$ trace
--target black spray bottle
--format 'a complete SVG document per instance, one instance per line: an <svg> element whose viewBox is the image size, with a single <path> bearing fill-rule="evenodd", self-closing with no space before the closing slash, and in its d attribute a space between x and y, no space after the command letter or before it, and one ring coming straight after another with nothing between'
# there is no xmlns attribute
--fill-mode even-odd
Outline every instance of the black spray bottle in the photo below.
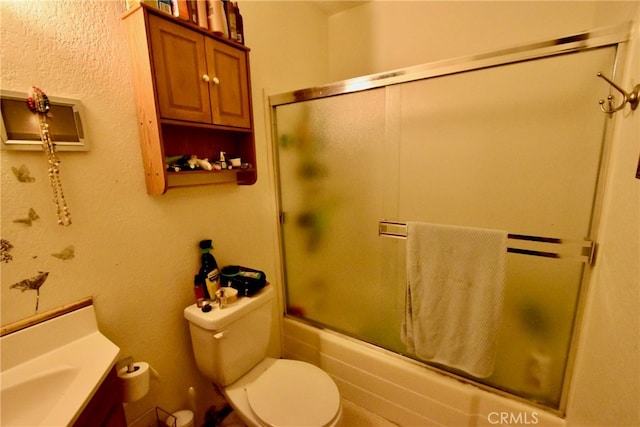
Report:
<svg viewBox="0 0 640 427"><path fill-rule="evenodd" d="M202 240L199 245L201 250L201 267L199 273L201 277L205 278L205 297L210 300L214 300L216 291L220 286L220 272L216 261L214 257L210 252L213 248L211 240Z"/></svg>

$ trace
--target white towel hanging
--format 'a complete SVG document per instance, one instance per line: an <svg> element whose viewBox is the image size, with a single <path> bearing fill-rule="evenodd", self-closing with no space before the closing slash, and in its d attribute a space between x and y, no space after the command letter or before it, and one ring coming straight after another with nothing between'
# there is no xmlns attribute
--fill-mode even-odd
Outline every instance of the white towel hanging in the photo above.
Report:
<svg viewBox="0 0 640 427"><path fill-rule="evenodd" d="M495 360L496 345L503 305L507 231L413 222L407 222L407 284L405 317L402 327L401 336L409 351L422 359L442 364L467 372L476 377L483 378L492 374Z"/></svg>

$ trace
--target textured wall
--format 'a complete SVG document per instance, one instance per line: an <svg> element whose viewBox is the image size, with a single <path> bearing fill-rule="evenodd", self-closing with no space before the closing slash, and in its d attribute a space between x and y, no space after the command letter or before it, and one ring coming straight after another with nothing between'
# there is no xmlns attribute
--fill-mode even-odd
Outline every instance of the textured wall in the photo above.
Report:
<svg viewBox="0 0 640 427"><path fill-rule="evenodd" d="M39 2L1 2L2 89L26 92L31 85L38 85L49 95L81 99L87 112L83 120L92 151L85 153L61 153L61 178L73 221L70 227L58 227L44 156L41 152L2 152L2 238L11 242L13 260L2 265L2 324L34 314L34 291L21 292L9 288L11 284L42 271L49 271L49 277L41 288L40 312L90 295L94 297L100 329L129 356L147 361L159 371L162 381L153 383L151 393L137 405L140 410L159 404L173 410L183 405L189 385L194 385L204 394L209 387L194 370L186 328L180 310L192 301L191 279L198 262L197 240L203 237L216 238L217 227L206 213L215 210L214 198L202 191L190 191L160 199L147 197L143 177L125 40L120 18L124 2L43 1ZM36 181L28 184L18 182L10 169L25 164ZM41 217L30 226L12 221L23 216L32 207ZM71 245L76 249L74 259L63 260L50 256ZM223 189L231 198L239 189ZM184 365L178 376L173 371L179 365ZM135 406L128 411L132 417L137 412Z"/></svg>
<svg viewBox="0 0 640 427"><path fill-rule="evenodd" d="M138 138L126 41L120 17L124 10L124 1L0 1L1 89L26 92L34 84L50 95L80 99L87 111L83 120L92 151L84 153L61 153L61 179L74 223L69 227L58 226L43 152L1 152L2 237L14 246L10 253L14 260L2 264L1 303L3 325L34 314L35 291L21 292L9 286L45 270L50 275L40 290L40 312L93 295L101 330L122 349L122 354L150 362L162 376L146 398L126 408L130 419L156 404L171 411L186 407L188 386L195 385L205 408L219 400L213 399L213 389L196 370L182 309L193 300L192 281L199 264L198 240L212 237L219 264L235 263L263 269L278 286L275 265L275 211L269 175L267 139L262 91L266 86L280 92L317 81L326 71L326 16L303 2L284 7L284 3L248 2L242 5L247 42L252 49L251 56L259 174L258 183L251 187L223 186L177 189L157 198L146 195ZM271 65L272 47L278 39L279 54L297 74L291 77ZM25 164L36 182L19 183L11 169ZM74 259L63 260L50 256L71 245L76 249ZM317 58L295 59L293 52L299 52L306 45L318 52ZM12 221L27 217L30 207L41 217L30 226ZM270 23L286 15L299 17L272 28ZM305 28L296 28L299 38L288 37L300 20L309 23ZM277 335L271 352L278 353Z"/></svg>
<svg viewBox="0 0 640 427"><path fill-rule="evenodd" d="M85 107L84 127L92 148L89 153L61 153L61 179L74 224L67 228L57 226L51 188L48 183L46 158L41 152L2 152L2 236L14 245L12 262L2 266L2 324L32 314L31 292L18 294L6 286L40 270L49 271L50 276L42 288L41 309L47 309L89 294L99 295L120 288L118 273L110 268L126 270L134 260L115 259L125 254L117 249L136 244L129 236L139 220L132 209L141 210L140 203L146 203L142 178L138 172L140 154L135 142L137 137L126 56L119 27L119 16L122 6L117 2L97 3L90 8L79 8L75 2L2 2L2 88L26 93L32 84L41 87L48 95L79 98ZM28 184L18 182L10 169L25 164L36 181ZM75 259L62 261L49 255L72 244L76 250ZM41 216L30 226L13 223L14 219L23 217L30 207ZM96 275L101 286L95 294L93 280Z"/></svg>

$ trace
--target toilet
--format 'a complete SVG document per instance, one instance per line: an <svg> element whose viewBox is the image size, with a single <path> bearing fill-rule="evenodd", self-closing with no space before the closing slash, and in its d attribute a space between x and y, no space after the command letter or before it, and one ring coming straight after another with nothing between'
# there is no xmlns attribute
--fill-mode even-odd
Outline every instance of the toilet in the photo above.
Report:
<svg viewBox="0 0 640 427"><path fill-rule="evenodd" d="M236 412L248 426L293 427L311 426L326 427L338 425L342 415L340 396L336 385L328 374L312 364L299 361L266 357L271 328L274 291L272 286L268 285L252 297L243 297L222 309L216 305L210 312L204 312L194 304L184 309L184 316L189 322L192 346L197 366L202 374L218 386Z"/></svg>

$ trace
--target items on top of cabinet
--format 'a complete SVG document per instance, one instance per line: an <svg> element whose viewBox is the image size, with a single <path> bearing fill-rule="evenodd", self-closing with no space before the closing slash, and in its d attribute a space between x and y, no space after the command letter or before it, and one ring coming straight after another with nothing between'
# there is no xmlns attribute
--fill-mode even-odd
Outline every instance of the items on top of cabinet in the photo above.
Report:
<svg viewBox="0 0 640 427"><path fill-rule="evenodd" d="M205 29L209 29L208 18L208 2L205 0L196 0L196 18L197 18L195 22L201 27Z"/></svg>
<svg viewBox="0 0 640 427"><path fill-rule="evenodd" d="M125 0L125 3L127 10L132 9L139 5L139 4L143 3L149 6L169 14L173 14L172 4L172 0Z"/></svg>
<svg viewBox="0 0 640 427"><path fill-rule="evenodd" d="M232 39L237 41L237 37L238 37L237 33L236 16L236 10L234 4L230 1L227 0L224 4L227 21L229 32L228 37ZM213 0L218 1L220 0Z"/></svg>
<svg viewBox="0 0 640 427"><path fill-rule="evenodd" d="M233 2L229 0L207 0L209 17L208 15L209 30L214 32L239 43L244 44L244 35L243 20L237 2Z"/></svg>
<svg viewBox="0 0 640 427"><path fill-rule="evenodd" d="M176 17L186 20L190 20L191 12L187 0L171 0L171 8L172 14Z"/></svg>
<svg viewBox="0 0 640 427"><path fill-rule="evenodd" d="M244 35L243 20L237 3L230 0L126 0L126 6L129 10L141 2L183 20L188 21L202 28L207 29L215 34L229 39L244 45Z"/></svg>
<svg viewBox="0 0 640 427"><path fill-rule="evenodd" d="M207 0L208 8L208 21L209 29L217 35L223 36L229 39L229 32L226 15L225 13L223 4L221 0Z"/></svg>
<svg viewBox="0 0 640 427"><path fill-rule="evenodd" d="M235 12L236 17L237 35L236 41L242 44L244 44L244 30L243 19L239 9L238 2L234 2Z"/></svg>

